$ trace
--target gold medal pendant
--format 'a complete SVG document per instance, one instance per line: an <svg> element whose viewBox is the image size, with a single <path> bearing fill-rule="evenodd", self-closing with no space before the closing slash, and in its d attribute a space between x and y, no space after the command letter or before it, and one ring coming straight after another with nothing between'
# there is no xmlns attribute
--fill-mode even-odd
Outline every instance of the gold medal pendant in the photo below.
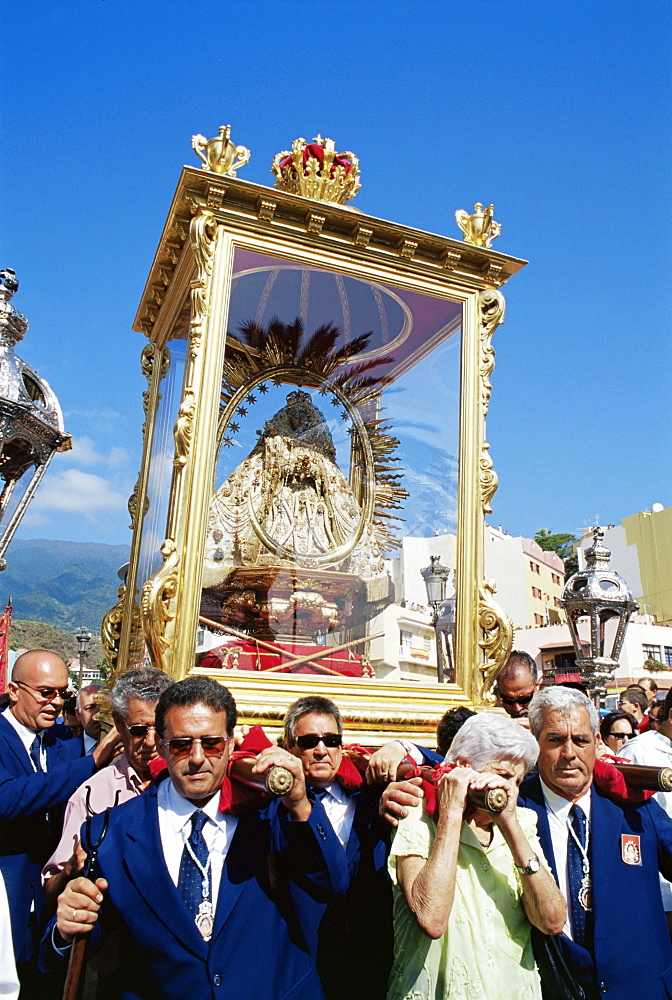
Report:
<svg viewBox="0 0 672 1000"><path fill-rule="evenodd" d="M198 929L205 941L209 941L212 935L214 923L214 917L211 900L205 898L199 905L199 909L195 918L195 922Z"/></svg>
<svg viewBox="0 0 672 1000"><path fill-rule="evenodd" d="M578 901L581 907L587 912L592 912L592 889L590 879L588 874L584 874L579 890L578 897Z"/></svg>

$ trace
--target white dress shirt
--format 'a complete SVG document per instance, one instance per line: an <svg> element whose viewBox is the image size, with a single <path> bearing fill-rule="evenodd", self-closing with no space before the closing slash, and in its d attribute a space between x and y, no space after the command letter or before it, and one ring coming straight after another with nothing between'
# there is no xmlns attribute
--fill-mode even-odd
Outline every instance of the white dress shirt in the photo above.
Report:
<svg viewBox="0 0 672 1000"><path fill-rule="evenodd" d="M567 904L567 920L562 930L567 936L573 939L573 929L571 925L571 912L569 879L567 863L567 850L569 831L570 810L574 804L580 806L586 817L588 831L590 831L591 801L591 793L590 788L577 802L572 802L554 792L541 781L542 788L548 817L553 851L559 887Z"/></svg>
<svg viewBox="0 0 672 1000"><path fill-rule="evenodd" d="M43 771L47 771L47 761L46 754L42 738L43 731L33 731L19 722L8 707L3 713L5 719L15 730L19 736L24 746L33 770L37 770L34 762L30 756L30 748L36 736L40 737L40 759Z"/></svg>
<svg viewBox="0 0 672 1000"><path fill-rule="evenodd" d="M191 833L191 816L201 808L209 820L203 826L203 836L211 855L211 878L213 910L216 910L219 888L224 862L239 819L229 814L220 812L218 808L219 793L215 794L208 802L201 806L196 805L183 797L175 790L171 780L167 779L160 784L158 791L158 816L160 835L166 865L173 883L178 886L180 865L185 842Z"/></svg>
<svg viewBox="0 0 672 1000"><path fill-rule="evenodd" d="M336 780L326 787L326 793L322 799L322 803L328 819L342 846L346 848L350 836L356 808L356 800L343 790L340 784Z"/></svg>
<svg viewBox="0 0 672 1000"><path fill-rule="evenodd" d="M98 743L97 739L91 737L85 732L83 732L83 737L84 755L90 755L95 749Z"/></svg>

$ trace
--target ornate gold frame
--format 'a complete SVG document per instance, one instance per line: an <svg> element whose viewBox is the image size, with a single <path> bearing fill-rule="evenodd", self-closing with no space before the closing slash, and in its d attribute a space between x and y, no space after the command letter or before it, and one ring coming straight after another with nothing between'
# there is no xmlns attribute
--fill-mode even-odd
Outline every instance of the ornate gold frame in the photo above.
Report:
<svg viewBox="0 0 672 1000"><path fill-rule="evenodd" d="M118 673L133 663L138 649L138 625L140 620L152 661L179 679L193 670L207 515L217 450L219 408L233 253L239 247L292 262L449 299L462 304L462 320L457 559L457 597L456 684L389 684L367 679L310 678L310 686L336 699L349 719L371 743L394 731L428 733L448 704L486 705L492 681L511 649L512 625L493 599L494 583L483 579L484 518L498 484L484 433L494 364L493 333L504 317L504 300L498 288L526 263L493 250L386 222L336 205L313 202L301 196L184 167L133 327L150 338L142 358L147 381L142 467L132 499L133 539L127 587L107 618L108 656ZM161 379L165 374L166 345L188 314L188 352L179 412L175 422L173 475L161 567L143 586L139 605L137 575L153 433ZM236 695L243 720L277 724L289 702L306 689L306 678L227 671L219 676Z"/></svg>

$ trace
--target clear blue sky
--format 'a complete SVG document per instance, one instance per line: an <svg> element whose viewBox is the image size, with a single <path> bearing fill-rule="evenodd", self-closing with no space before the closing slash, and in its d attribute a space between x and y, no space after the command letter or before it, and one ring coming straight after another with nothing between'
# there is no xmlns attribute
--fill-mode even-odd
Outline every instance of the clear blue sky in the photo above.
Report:
<svg viewBox="0 0 672 1000"><path fill-rule="evenodd" d="M14 301L32 325L18 353L48 379L59 396L75 447L70 455L56 457L17 536L128 542L126 503L139 469L142 379L137 361L145 339L130 328L182 164L199 165L189 145L192 133L216 134L219 125L231 122L233 139L253 150L242 177L269 186L271 157L298 136L328 135L359 156L364 185L354 204L368 213L459 238L454 210L492 201L503 230L495 248L531 261L505 288L508 318L495 336L497 358L487 436L500 482L491 521L516 534L531 535L540 528L580 533L588 522L613 523L656 502L671 505L670 334L671 50L669 1L471 0L360 2L356 0L285 0L281 3L215 0L20 0L5 12L0 73L3 93L1 266L14 267L22 285Z"/></svg>

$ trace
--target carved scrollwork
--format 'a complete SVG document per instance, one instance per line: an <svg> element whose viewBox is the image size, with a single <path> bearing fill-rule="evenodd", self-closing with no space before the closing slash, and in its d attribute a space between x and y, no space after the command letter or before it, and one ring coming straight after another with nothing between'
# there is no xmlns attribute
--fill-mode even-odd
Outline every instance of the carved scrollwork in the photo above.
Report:
<svg viewBox="0 0 672 1000"><path fill-rule="evenodd" d="M491 597L497 591L493 581L485 581L479 591L479 627L483 630L484 638L478 642L486 655L485 661L480 667L482 678L480 693L482 701L487 704L491 704L495 701L492 692L496 678L509 656L513 645L513 624L507 615Z"/></svg>
<svg viewBox="0 0 672 1000"><path fill-rule="evenodd" d="M200 347L203 327L207 317L209 308L208 284L212 273L215 244L216 224L212 213L202 210L190 223L190 241L196 264L196 276L191 282L191 309L190 350L192 361L197 355Z"/></svg>
<svg viewBox="0 0 672 1000"><path fill-rule="evenodd" d="M163 559L162 567L143 585L141 600L142 625L144 636L153 664L160 668L164 668L164 655L170 643L165 636L167 623L173 620L175 614L172 604L177 593L179 556L173 539L166 539L161 548Z"/></svg>
<svg viewBox="0 0 672 1000"><path fill-rule="evenodd" d="M491 342L494 329L504 321L505 309L505 300L501 293L493 289L483 289L479 295L481 320L480 327L480 341L481 347L479 365L479 374L481 381L481 394L483 417L487 417L491 388L490 377L494 368L495 360L495 353Z"/></svg>
<svg viewBox="0 0 672 1000"><path fill-rule="evenodd" d="M139 475L132 493L129 498L127 504L131 522L129 527L132 531L137 524L138 502L141 476ZM145 493L142 506L142 517L144 518L150 506L149 499Z"/></svg>
<svg viewBox="0 0 672 1000"><path fill-rule="evenodd" d="M116 677L121 634L124 612L124 602L126 590L126 584L122 583L118 591L118 601L104 617L101 626L101 643L105 659L113 676L106 686L110 689ZM132 666L144 659L145 645L141 622L140 609L134 602L131 607L132 618L129 649L129 658L128 663Z"/></svg>
<svg viewBox="0 0 672 1000"><path fill-rule="evenodd" d="M489 444L484 442L479 463L479 477L482 509L484 514L489 514L493 512L490 503L498 487L498 477L494 470L492 459L489 453Z"/></svg>

